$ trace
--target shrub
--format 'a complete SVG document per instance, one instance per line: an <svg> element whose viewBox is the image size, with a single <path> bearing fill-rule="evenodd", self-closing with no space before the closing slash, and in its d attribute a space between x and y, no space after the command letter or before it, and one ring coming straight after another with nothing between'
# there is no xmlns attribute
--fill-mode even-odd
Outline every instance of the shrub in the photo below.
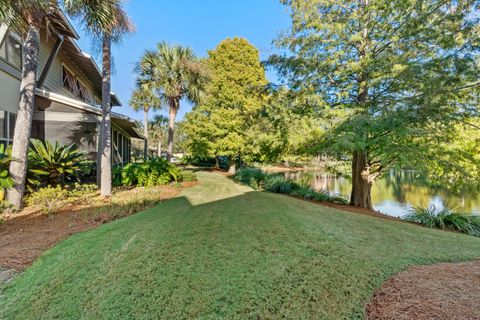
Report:
<svg viewBox="0 0 480 320"><path fill-rule="evenodd" d="M85 184L75 183L68 192L68 196L72 201L70 202L75 202L83 204L86 203L90 202L91 198L95 196L98 189L97 185L93 184Z"/></svg>
<svg viewBox="0 0 480 320"><path fill-rule="evenodd" d="M279 174L271 174L266 176L263 182L263 186L265 190L276 193L291 194L295 190L299 188L298 184L291 180Z"/></svg>
<svg viewBox="0 0 480 320"><path fill-rule="evenodd" d="M313 200L321 202L326 202L345 205L348 204L348 200L342 197L335 195L333 195L326 191L316 191L312 189L314 188L304 186L300 186L292 192L292 195L300 196L308 200Z"/></svg>
<svg viewBox="0 0 480 320"><path fill-rule="evenodd" d="M120 185L127 186L144 186L148 187L167 184L173 181L178 181L180 176L180 169L177 167L169 163L166 159L160 158L152 158L142 162L134 163L130 163L119 169L115 169L113 180L115 181L120 179ZM120 173L120 177L114 175Z"/></svg>
<svg viewBox="0 0 480 320"><path fill-rule="evenodd" d="M304 183L299 184L292 180L280 174L275 173L271 174L268 174L259 169L253 168L245 168L237 171L236 175L234 177L235 180L246 184L257 190L267 190L271 192L295 195L308 200L314 200L322 202L327 202L339 204L348 204L348 200L340 196L332 195L326 191L317 192L312 188Z"/></svg>
<svg viewBox="0 0 480 320"><path fill-rule="evenodd" d="M13 182L9 174L9 168L11 160L10 150L6 150L8 149L2 144L0 144L0 189L9 188L13 187Z"/></svg>
<svg viewBox="0 0 480 320"><path fill-rule="evenodd" d="M35 192L30 195L28 199L28 205L38 206L41 210L43 214L51 214L56 212L66 204L68 196L68 191L64 189L60 186L55 187L47 186L49 187L41 188Z"/></svg>
<svg viewBox="0 0 480 320"><path fill-rule="evenodd" d="M235 180L248 185L255 189L256 190L261 190L262 188L263 182L267 174L262 171L262 170L254 168L244 168L237 171L234 177Z"/></svg>
<svg viewBox="0 0 480 320"><path fill-rule="evenodd" d="M307 200L314 200L317 195L317 192L310 187L304 186L300 186L292 192L292 195L298 196L303 198Z"/></svg>
<svg viewBox="0 0 480 320"><path fill-rule="evenodd" d="M480 217L462 213L455 212L447 208L437 209L434 205L427 208L414 208L409 214L403 218L404 220L417 223L429 228L436 228L438 229L455 231L476 236L480 236Z"/></svg>
<svg viewBox="0 0 480 320"><path fill-rule="evenodd" d="M178 177L178 181L185 182L193 182L197 181L197 177L195 173L191 171L187 170L181 170Z"/></svg>
<svg viewBox="0 0 480 320"><path fill-rule="evenodd" d="M12 212L14 209L13 205L7 201L5 200L0 200L0 223L2 220L2 214L9 212Z"/></svg>
<svg viewBox="0 0 480 320"><path fill-rule="evenodd" d="M47 141L43 142L33 138L31 142L32 146L28 155L29 161L28 180L30 184L40 188L49 185L63 185L69 182L79 181L80 176L90 170L91 161L87 160L85 153L79 150L75 144L69 145L60 145L56 141L54 145Z"/></svg>

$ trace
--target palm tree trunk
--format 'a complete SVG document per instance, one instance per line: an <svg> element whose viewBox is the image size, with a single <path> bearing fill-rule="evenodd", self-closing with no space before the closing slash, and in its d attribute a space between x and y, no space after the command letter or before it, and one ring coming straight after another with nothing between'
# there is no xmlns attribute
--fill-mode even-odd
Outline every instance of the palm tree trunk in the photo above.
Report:
<svg viewBox="0 0 480 320"><path fill-rule="evenodd" d="M8 190L7 199L17 209L21 208L23 198L25 190L25 183L27 171L28 159L27 155L31 134L32 120L34 108L35 92L40 40L39 28L30 24L26 37L23 55L23 63L22 78L20 88L20 99L19 106L13 139L12 154L12 161L10 165L10 174L14 182L14 187Z"/></svg>
<svg viewBox="0 0 480 320"><path fill-rule="evenodd" d="M101 195L107 197L111 195L112 184L111 169L112 171L111 150L111 73L111 36L105 32L103 36L102 53L102 118L100 134L101 171L100 188L101 186Z"/></svg>
<svg viewBox="0 0 480 320"><path fill-rule="evenodd" d="M174 99L170 99L169 114L169 124L168 139L167 160L170 162L173 156L173 148L174 130L175 120L178 109L178 106L179 102L177 99L173 98Z"/></svg>
<svg viewBox="0 0 480 320"><path fill-rule="evenodd" d="M162 142L161 138L162 140L161 136L158 141L158 146L157 155L160 159L161 155Z"/></svg>
<svg viewBox="0 0 480 320"><path fill-rule="evenodd" d="M146 160L148 156L148 146L149 141L148 122L148 111L149 111L146 107L144 110L144 159Z"/></svg>

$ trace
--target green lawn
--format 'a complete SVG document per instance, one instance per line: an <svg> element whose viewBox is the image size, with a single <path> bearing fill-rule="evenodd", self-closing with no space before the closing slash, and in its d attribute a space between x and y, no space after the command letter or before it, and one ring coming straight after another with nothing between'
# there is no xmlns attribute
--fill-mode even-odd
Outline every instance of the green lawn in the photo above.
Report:
<svg viewBox="0 0 480 320"><path fill-rule="evenodd" d="M362 318L364 305L386 278L414 264L480 259L480 238L426 229L412 225L335 210L277 194L255 192L220 175L212 173L199 173L200 184L183 192L181 196L146 211L81 234L76 234L47 252L32 266L14 280L0 296L0 319L249 319L289 318L294 319L342 319Z"/></svg>

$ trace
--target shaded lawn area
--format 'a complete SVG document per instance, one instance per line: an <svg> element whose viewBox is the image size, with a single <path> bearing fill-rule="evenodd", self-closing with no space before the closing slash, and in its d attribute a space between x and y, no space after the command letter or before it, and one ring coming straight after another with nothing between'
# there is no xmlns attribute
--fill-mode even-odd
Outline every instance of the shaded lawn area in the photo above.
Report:
<svg viewBox="0 0 480 320"><path fill-rule="evenodd" d="M199 173L200 185L184 190L179 197L143 212L70 237L50 250L5 288L0 301L0 319L7 319L192 319L250 319L295 318L326 319L363 318L365 304L387 278L411 265L448 261L480 259L480 238L422 228L414 225L345 212L276 194L255 192L216 173Z"/></svg>

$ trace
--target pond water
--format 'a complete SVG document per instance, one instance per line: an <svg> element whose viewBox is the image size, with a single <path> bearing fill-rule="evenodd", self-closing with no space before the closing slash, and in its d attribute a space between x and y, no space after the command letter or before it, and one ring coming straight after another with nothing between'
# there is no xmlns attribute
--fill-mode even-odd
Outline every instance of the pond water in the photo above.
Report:
<svg viewBox="0 0 480 320"><path fill-rule="evenodd" d="M413 207L428 207L432 205L439 209L447 207L456 211L480 215L480 194L472 194L454 195L446 190L433 189L426 186L419 181L414 172L405 170L406 171L392 171L383 178L375 183L372 188L372 200L374 209L388 215L400 217L406 215ZM311 185L316 190L325 190L349 199L351 188L351 183L348 179L321 171L305 170L307 171L289 172L285 173L286 176L300 183Z"/></svg>

